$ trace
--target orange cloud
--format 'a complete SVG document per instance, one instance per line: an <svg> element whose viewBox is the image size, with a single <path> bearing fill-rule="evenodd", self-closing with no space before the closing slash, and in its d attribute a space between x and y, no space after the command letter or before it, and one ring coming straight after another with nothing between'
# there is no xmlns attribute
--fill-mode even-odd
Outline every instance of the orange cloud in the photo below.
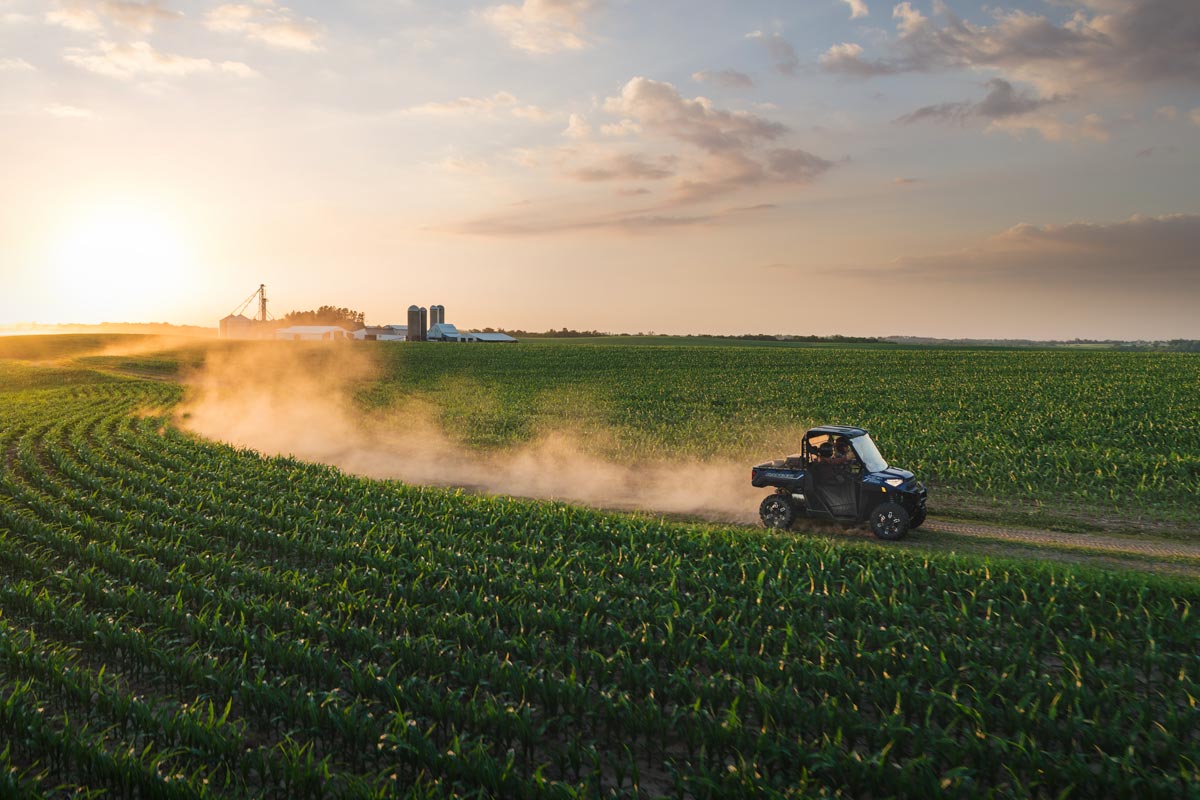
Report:
<svg viewBox="0 0 1200 800"><path fill-rule="evenodd" d="M310 52L320 50L321 27L312 19L296 19L289 7L275 6L272 0L261 0L256 4L236 3L225 3L210 11L206 17L205 24L211 30L224 33L238 34L274 47Z"/></svg>
<svg viewBox="0 0 1200 800"><path fill-rule="evenodd" d="M585 35L585 16L592 11L596 4L595 0L524 0L520 5L503 4L489 8L482 12L483 19L508 39L512 46L528 53L540 55L553 53L565 50L579 50L587 46Z"/></svg>

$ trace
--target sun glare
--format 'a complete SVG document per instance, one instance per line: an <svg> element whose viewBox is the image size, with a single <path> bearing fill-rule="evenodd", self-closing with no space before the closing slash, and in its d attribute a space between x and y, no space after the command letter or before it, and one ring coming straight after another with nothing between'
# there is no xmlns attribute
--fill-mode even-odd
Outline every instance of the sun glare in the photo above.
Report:
<svg viewBox="0 0 1200 800"><path fill-rule="evenodd" d="M177 227L161 213L128 205L109 205L82 216L64 228L52 245L50 261L54 290L74 313L97 319L116 321L121 317L153 317L156 303L160 309L164 300L173 299L192 279L192 255Z"/></svg>

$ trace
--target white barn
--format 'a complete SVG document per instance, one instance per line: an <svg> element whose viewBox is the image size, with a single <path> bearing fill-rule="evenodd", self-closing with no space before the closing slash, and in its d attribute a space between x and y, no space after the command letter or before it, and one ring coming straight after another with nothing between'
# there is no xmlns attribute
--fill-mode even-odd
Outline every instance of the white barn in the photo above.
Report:
<svg viewBox="0 0 1200 800"><path fill-rule="evenodd" d="M354 339L362 341L402 341L407 339L408 325L384 325L382 326L367 326L352 333Z"/></svg>
<svg viewBox="0 0 1200 800"><path fill-rule="evenodd" d="M275 331L275 338L279 340L300 341L324 341L345 340L353 338L353 334L338 326L313 326L297 325Z"/></svg>
<svg viewBox="0 0 1200 800"><path fill-rule="evenodd" d="M431 327L427 335L428 341L437 341L467 343L474 342L517 342L515 338L503 333L459 332L453 324L447 323L438 323Z"/></svg>
<svg viewBox="0 0 1200 800"><path fill-rule="evenodd" d="M429 329L426 336L428 341L445 341L454 342L461 341L460 335L454 324L441 322L433 325Z"/></svg>

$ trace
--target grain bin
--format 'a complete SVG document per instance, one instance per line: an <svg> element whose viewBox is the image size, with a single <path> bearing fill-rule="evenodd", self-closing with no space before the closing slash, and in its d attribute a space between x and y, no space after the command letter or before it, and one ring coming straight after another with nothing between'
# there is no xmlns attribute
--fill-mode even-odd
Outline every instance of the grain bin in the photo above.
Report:
<svg viewBox="0 0 1200 800"><path fill-rule="evenodd" d="M407 328L406 341L420 341L423 337L423 332L421 316L422 309L415 305L410 305L407 314Z"/></svg>

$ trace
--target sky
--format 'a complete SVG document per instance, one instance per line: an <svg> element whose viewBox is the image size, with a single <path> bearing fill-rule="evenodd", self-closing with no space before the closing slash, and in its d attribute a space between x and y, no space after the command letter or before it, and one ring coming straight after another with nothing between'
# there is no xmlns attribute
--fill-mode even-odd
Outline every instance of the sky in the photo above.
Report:
<svg viewBox="0 0 1200 800"><path fill-rule="evenodd" d="M1195 0L912 0L512 0L292 0L0 0L0 324L139 321L214 326L264 282L273 314L331 304L361 310L370 324L404 323L408 305L442 304L459 328L572 328L636 333L772 333L1051 339L1200 339L1200 3Z"/></svg>

